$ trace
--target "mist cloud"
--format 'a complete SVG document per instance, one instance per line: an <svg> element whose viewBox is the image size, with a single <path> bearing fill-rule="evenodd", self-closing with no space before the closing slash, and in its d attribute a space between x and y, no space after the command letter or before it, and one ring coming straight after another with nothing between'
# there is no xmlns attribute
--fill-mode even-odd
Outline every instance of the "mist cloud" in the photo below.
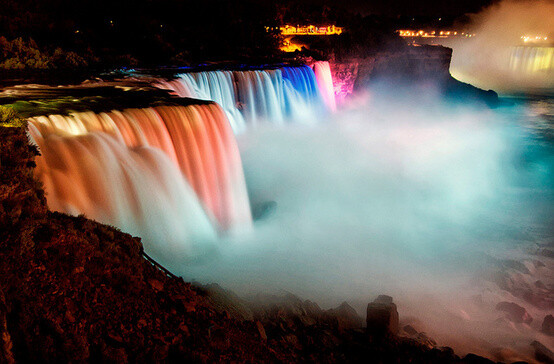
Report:
<svg viewBox="0 0 554 364"><path fill-rule="evenodd" d="M256 222L253 235L229 237L220 241L220 255L204 265L180 267L180 272L188 279L220 283L242 294L286 290L330 307L346 300L362 312L364 305L380 293L391 294L399 303L401 318L417 317L419 327L438 338L440 344L489 355L491 347L508 346L526 354L530 337L537 335L535 328L522 334L491 325L500 316L493 307L505 294L479 278L491 268L491 262L509 253L522 255L519 247L530 225L539 224L550 202L538 203L536 193L542 193L529 168L515 163L524 148L525 133L511 129L509 120L490 110L480 110L414 103L406 101L366 100L361 106L338 113L326 124L314 128L290 127L249 132L240 138L241 151L252 205L275 200L275 211ZM476 307L471 297L484 293L488 308ZM527 174L525 188L514 183L521 173Z"/></svg>
<svg viewBox="0 0 554 364"><path fill-rule="evenodd" d="M453 56L451 68L452 74L463 81L472 83L480 87L488 89L492 88L504 92L520 91L532 88L550 88L554 86L554 50L552 46L554 38L554 23L551 18L554 13L554 1L524 0L525 1L505 0L487 8L480 13L472 17L472 25L468 32L476 35L471 38L462 38L447 44L453 48ZM522 36L541 37L541 41L536 44L523 42Z"/></svg>

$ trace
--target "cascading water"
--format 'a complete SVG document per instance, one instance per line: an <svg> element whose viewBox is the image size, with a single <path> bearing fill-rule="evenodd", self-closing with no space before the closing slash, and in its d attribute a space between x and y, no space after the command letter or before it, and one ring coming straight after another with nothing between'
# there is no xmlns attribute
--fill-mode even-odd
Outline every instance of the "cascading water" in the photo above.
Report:
<svg viewBox="0 0 554 364"><path fill-rule="evenodd" d="M170 265L202 253L217 237L213 219L222 229L241 229L250 227L251 216L239 152L231 129L222 109L212 102L200 105L178 106L163 106L98 113L90 112L78 112L67 115L52 115L29 118L31 136L43 154L37 161L37 174L44 183L49 205L52 209L72 214L83 213L88 217L117 226L155 244L146 244L147 250ZM163 256L164 244L170 245L173 252L168 256Z"/></svg>
<svg viewBox="0 0 554 364"><path fill-rule="evenodd" d="M527 74L537 74L552 75L554 72L554 47L522 46L512 47L509 62L509 69L513 72Z"/></svg>
<svg viewBox="0 0 554 364"><path fill-rule="evenodd" d="M44 183L50 207L55 210L72 214L82 213L101 222L112 224L144 238L147 250L168 266L174 266L186 259L203 253L216 239L218 229L229 231L247 229L251 226L252 220L239 152L233 133L242 130L246 124L267 120L278 124L293 118L310 119L327 108L335 109L329 66L325 61L314 65L316 73L309 66L291 67L269 70L233 71L212 71L182 74L179 79L162 83L161 87L170 88L179 96L189 96L216 101L174 106L161 106L97 112L89 111L72 112L68 115L52 114L30 117L30 135L43 154L37 161L37 174ZM44 92L60 96L57 89L32 90L39 96ZM71 92L87 92L77 87Z"/></svg>
<svg viewBox="0 0 554 364"><path fill-rule="evenodd" d="M335 94L332 75L329 62L323 61L319 61L314 63L313 67L314 71L321 94L324 101L328 108L332 111L336 111L336 103Z"/></svg>
<svg viewBox="0 0 554 364"><path fill-rule="evenodd" d="M157 86L161 88L168 89L178 96L214 101L221 105L227 114L233 129L237 133L243 131L247 124L255 124L265 121L269 121L276 124L283 123L287 120L300 120L304 122L313 122L314 118L326 109L335 110L335 103L332 82L329 66L327 62L315 62L315 73L309 66L287 67L269 70L229 71L208 71L179 74L177 79L169 81L160 81Z"/></svg>
<svg viewBox="0 0 554 364"><path fill-rule="evenodd" d="M192 257L205 254L216 241L217 234L194 192L171 162L161 151L151 148L141 148L131 149L105 133L93 133L75 136L43 135L32 121L30 128L32 137L39 147L42 155L37 160L37 174L44 183L49 206L53 210L73 214L84 214L90 218L119 227L125 231L144 238L146 251L157 259L174 266ZM172 247L172 254L167 254L161 243Z"/></svg>

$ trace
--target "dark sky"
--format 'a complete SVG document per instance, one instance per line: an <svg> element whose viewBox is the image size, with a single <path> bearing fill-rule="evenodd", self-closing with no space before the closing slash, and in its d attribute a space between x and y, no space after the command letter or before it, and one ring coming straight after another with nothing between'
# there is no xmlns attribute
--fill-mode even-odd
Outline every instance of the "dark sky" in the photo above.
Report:
<svg viewBox="0 0 554 364"><path fill-rule="evenodd" d="M388 0L390 1L374 0L292 0L291 3L308 2L316 4L324 4L335 5L348 8L363 14L375 13L391 15L418 15L457 16L472 12L476 12L483 7L497 0L405 0Z"/></svg>

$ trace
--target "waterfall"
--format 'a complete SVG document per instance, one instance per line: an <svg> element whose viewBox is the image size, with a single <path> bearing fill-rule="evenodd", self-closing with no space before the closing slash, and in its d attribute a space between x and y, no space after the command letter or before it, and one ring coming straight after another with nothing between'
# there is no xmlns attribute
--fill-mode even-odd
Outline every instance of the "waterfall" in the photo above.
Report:
<svg viewBox="0 0 554 364"><path fill-rule="evenodd" d="M554 47L524 46L519 46L517 47L512 47L510 52L509 69L513 72L524 74L538 74L551 75L554 71Z"/></svg>
<svg viewBox="0 0 554 364"><path fill-rule="evenodd" d="M43 154L37 159L37 175L43 181L50 209L73 214L82 213L91 218L111 224L155 244L145 246L164 261L197 255L217 237L215 226L225 229L247 229L251 223L250 210L238 147L225 114L217 104L208 103L200 105L178 106L162 106L97 113L91 112L76 112L69 114L30 117L30 135ZM164 248L159 245L169 244L178 254L163 257Z"/></svg>
<svg viewBox="0 0 554 364"><path fill-rule="evenodd" d="M332 75L329 62L323 61L319 61L314 63L313 67L316 78L318 85L320 91L323 99L328 108L332 111L336 111L336 103L335 94Z"/></svg>
<svg viewBox="0 0 554 364"><path fill-rule="evenodd" d="M37 175L44 182L49 208L71 214L82 214L101 222L113 225L143 238L148 252L170 266L202 254L214 244L220 231L241 230L250 228L252 220L241 160L234 134L245 129L247 125L264 122L281 123L291 120L314 122L324 111L335 108L329 64L317 61L314 66L284 67L278 69L238 71L207 71L181 74L175 81L157 81L156 86L169 89L178 96L198 98L211 101L184 105L131 108L101 112L83 111L29 117L30 135L43 154L37 159Z"/></svg>
<svg viewBox="0 0 554 364"><path fill-rule="evenodd" d="M328 62L316 62L315 67L316 72L309 66L286 67L265 70L229 71L204 71L179 74L176 79L167 81L163 80L158 83L158 87L170 90L177 96L216 101L224 109L235 133L239 133L245 130L247 124L257 124L263 122L270 122L278 124L291 120L313 123L327 109L335 110L335 103L330 70Z"/></svg>

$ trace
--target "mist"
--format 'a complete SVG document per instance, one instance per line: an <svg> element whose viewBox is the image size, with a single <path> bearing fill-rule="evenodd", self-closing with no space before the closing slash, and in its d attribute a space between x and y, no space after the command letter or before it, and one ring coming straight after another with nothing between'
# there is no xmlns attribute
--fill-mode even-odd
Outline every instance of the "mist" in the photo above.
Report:
<svg viewBox="0 0 554 364"><path fill-rule="evenodd" d="M552 172L552 157L524 156L529 135L505 116L491 110L439 104L424 100L386 100L367 94L354 101L351 107L334 115L320 126L257 129L242 136L239 141L252 207L272 201L275 207L256 220L253 234L222 239L218 256L199 265L177 268L185 278L205 283L216 282L244 296L285 290L330 308L346 300L364 317L365 305L379 294L392 295L398 304L402 323L413 323L444 345L452 346L462 354L469 351L505 360L530 359L529 339L540 335L537 326L547 313L525 305L536 319L532 326L512 327L497 323L502 314L493 308L501 299L526 304L494 285L488 277L507 259L516 259L532 266L527 249L543 239L552 238L552 190L546 177ZM552 262L545 258L546 267L532 272L552 276ZM494 352L500 346L514 351Z"/></svg>
<svg viewBox="0 0 554 364"><path fill-rule="evenodd" d="M458 38L444 44L453 48L451 72L454 77L482 88L508 93L527 91L537 88L541 89L554 87L554 23L551 18L554 13L554 1L526 0L522 1L504 0L471 17L471 26L466 32L476 34L470 38ZM525 43L523 37L530 37Z"/></svg>

